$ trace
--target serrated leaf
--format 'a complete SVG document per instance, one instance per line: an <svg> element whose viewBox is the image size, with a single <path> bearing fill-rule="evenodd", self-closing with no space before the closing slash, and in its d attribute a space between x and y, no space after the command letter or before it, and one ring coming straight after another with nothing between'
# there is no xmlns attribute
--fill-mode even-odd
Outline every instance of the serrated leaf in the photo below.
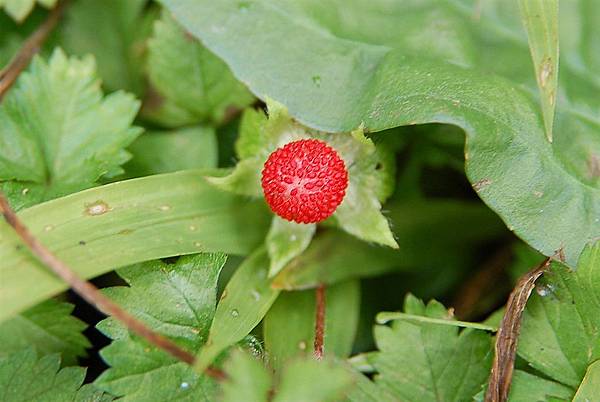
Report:
<svg viewBox="0 0 600 402"><path fill-rule="evenodd" d="M112 402L115 398L99 389L93 384L84 384L78 391L73 402Z"/></svg>
<svg viewBox="0 0 600 402"><path fill-rule="evenodd" d="M536 291L530 298L526 307L517 351L530 365L551 378L574 389L579 386L590 364L600 357L600 273L600 242L592 246L588 246L581 255L577 271L572 271L560 263L553 263L550 270L536 285Z"/></svg>
<svg viewBox="0 0 600 402"><path fill-rule="evenodd" d="M36 0L0 0L0 8L4 8L4 11L9 15L16 21L21 22L29 15L34 8L36 4ZM57 2L57 0L37 0L37 3L47 8L52 8Z"/></svg>
<svg viewBox="0 0 600 402"><path fill-rule="evenodd" d="M148 43L148 58L147 69L151 85L158 92L157 96L162 98L156 101L157 105L150 105L144 109L144 116L169 127L205 122L217 124L223 121L227 107L243 108L253 102L253 97L243 84L237 81L223 62L187 33L165 12L160 20L155 22L153 34Z"/></svg>
<svg viewBox="0 0 600 402"><path fill-rule="evenodd" d="M344 199L333 215L341 228L363 240L376 242L394 248L398 247L387 221L381 212L381 201L391 194L390 185L395 172L392 167L381 168L383 164L394 164L394 160L384 151L378 151L372 141L366 137L361 129L356 130L348 135L330 134L309 129L292 120L284 107L274 102L268 102L269 119L265 121L254 112L248 112L242 121L247 127L242 126L236 148L239 156L243 158L229 176L208 179L219 188L239 194L254 196L263 196L260 181L262 168L270 153L292 141L309 138L316 138L324 141L338 152L348 170L349 182Z"/></svg>
<svg viewBox="0 0 600 402"><path fill-rule="evenodd" d="M228 376L222 385L222 402L237 402L241 401L248 402L263 402L268 401L268 396L272 381L271 375L263 365L255 358L246 353L239 351L234 351L224 365L224 369Z"/></svg>
<svg viewBox="0 0 600 402"><path fill-rule="evenodd" d="M316 231L316 224L300 224L288 221L276 216L272 220L271 227L266 239L266 245L270 260L269 277L276 275L286 264L299 255L308 247Z"/></svg>
<svg viewBox="0 0 600 402"><path fill-rule="evenodd" d="M121 170L120 165L128 159L128 155L123 149L140 134L141 129L130 126L140 104L131 96L119 91L103 98L95 72L94 60L88 57L83 59L69 58L58 48L47 62L36 56L28 71L21 75L15 87L7 95L0 107L0 180L6 181L15 180L24 190L30 184L43 186L43 196L37 200L28 199L30 203L49 199L94 185L101 176L118 174ZM23 190L23 198L28 194Z"/></svg>
<svg viewBox="0 0 600 402"><path fill-rule="evenodd" d="M594 168L600 149L597 133L599 125L593 111L598 109L596 69L585 69L585 78L576 72L582 61L575 53L563 52L569 68L560 67L570 102L558 102L553 146L546 141L541 116L530 92L521 86L523 77L533 78L530 59L520 33L473 18L472 8L459 1L449 2L448 11L462 27L449 42L473 41L474 57L460 67L446 55L419 51L416 26L397 22L400 17L408 19L422 7L391 6L385 1L356 1L349 5L344 3L344 19L339 18L340 3L305 0L274 5L266 0L252 1L243 13L236 1L161 0L182 25L228 63L233 72L257 95L272 98L288 107L292 116L310 127L333 132L347 132L363 124L365 129L372 132L403 125L435 122L456 125L465 130L467 139L465 154L467 175L481 198L504 219L508 227L546 256L563 247L568 265L572 266L586 243L600 235L600 221L594 221L600 214L599 176ZM583 49L591 55L597 32L593 30L572 41L571 49ZM486 46L491 26L508 33L510 38L503 47ZM596 25L576 23L566 27L575 36L583 27ZM588 21L594 13L575 10L577 16ZM272 39L273 35L286 38L285 46ZM499 78L489 71L503 72L509 79ZM381 26L390 26L389 32L378 34ZM374 9L386 9L386 13L365 12ZM429 6L440 7L439 2L428 2Z"/></svg>
<svg viewBox="0 0 600 402"><path fill-rule="evenodd" d="M127 175L135 177L174 172L180 170L200 168L216 168L218 160L217 139L213 128L205 126L196 126L170 131L146 132L129 146L128 151L132 154L132 158L124 167Z"/></svg>
<svg viewBox="0 0 600 402"><path fill-rule="evenodd" d="M98 72L104 86L110 90L126 90L141 95L145 85L144 81L143 70L146 57L146 40L150 35L153 21L158 17L158 9L147 7L147 0L104 0L100 2L93 0L80 0L68 6L64 20L59 26L60 40L67 52L83 56L89 54L94 55L98 65Z"/></svg>
<svg viewBox="0 0 600 402"><path fill-rule="evenodd" d="M236 271L229 281L223 292L219 301L206 344L199 352L195 366L197 371L202 371L211 364L218 355L228 347L241 340L261 321L279 294L279 290L272 289L268 277L269 262L267 251L261 247L249 256Z"/></svg>
<svg viewBox="0 0 600 402"><path fill-rule="evenodd" d="M50 299L0 324L0 356L5 356L28 347L34 347L41 356L57 353L61 356L64 365L72 365L77 363L77 358L86 354L85 349L92 346L85 336L81 333L88 325L71 315L74 305Z"/></svg>
<svg viewBox="0 0 600 402"><path fill-rule="evenodd" d="M314 351L315 323L315 290L308 291L284 292L278 298L265 317L263 324L263 335L266 349L270 357L272 366L276 369L281 368L288 360L299 355L311 357ZM360 283L356 281L349 281L326 288L326 294L324 354L341 358L348 357L352 349L357 329L360 309Z"/></svg>
<svg viewBox="0 0 600 402"><path fill-rule="evenodd" d="M379 351L371 356L369 360L379 373L375 382L399 400L424 402L429 401L461 401L468 400L479 391L488 378L492 357L492 344L490 335L482 331L466 329L458 333L458 328L442 325L404 321L395 321L391 327L383 326L375 326L375 338ZM449 312L438 302L430 302L427 306L410 294L406 299L404 309L406 313L434 318L449 318Z"/></svg>
<svg viewBox="0 0 600 402"><path fill-rule="evenodd" d="M86 369L79 367L68 367L60 369L60 357L57 353L39 358L34 349L30 348L0 359L0 399L4 402L29 402L33 401L48 402L62 402L74 400L86 374Z"/></svg>
<svg viewBox="0 0 600 402"><path fill-rule="evenodd" d="M208 172L193 170L120 182L84 191L21 211L19 217L35 236L61 259L83 277L90 278L112 270L116 267L159 258L200 252L221 251L231 254L245 255L263 241L271 218L262 204L219 191L202 179ZM28 252L12 229L1 219L0 224L0 307L0 322L67 288L65 283L53 275Z"/></svg>
<svg viewBox="0 0 600 402"><path fill-rule="evenodd" d="M559 49L558 15L559 7L558 0L519 0L519 6L523 23L528 33L529 45L535 69L536 77L541 96L542 113L544 118L545 129L548 140L552 143L552 133L558 83Z"/></svg>
<svg viewBox="0 0 600 402"><path fill-rule="evenodd" d="M181 257L175 264L168 264L158 261L146 263L118 270L118 274L128 283L130 287L114 287L103 290L111 299L159 333L169 338L190 352L197 350L205 343L209 328L215 309L218 276L226 258L221 254L200 254ZM94 382L97 386L117 396L123 396L125 401L170 400L212 400L216 387L214 380L196 374L191 367L128 332L118 321L108 318L98 324L98 328L114 341L101 351L101 355L111 367Z"/></svg>

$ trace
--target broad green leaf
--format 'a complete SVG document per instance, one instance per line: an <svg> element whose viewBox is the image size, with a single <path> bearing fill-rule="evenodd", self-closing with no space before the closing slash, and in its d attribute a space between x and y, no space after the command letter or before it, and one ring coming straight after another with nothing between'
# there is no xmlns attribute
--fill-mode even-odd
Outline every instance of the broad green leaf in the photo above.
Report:
<svg viewBox="0 0 600 402"><path fill-rule="evenodd" d="M600 242L586 248L580 258L577 270L573 272L560 263L553 263L550 270L544 276L543 280L538 280L535 291L530 298L525 311L517 352L533 367L549 377L574 389L578 387L584 377L589 365L600 357Z"/></svg>
<svg viewBox="0 0 600 402"><path fill-rule="evenodd" d="M521 370L516 370L513 377L508 402L528 402L532 401L547 402L552 402L557 399L566 401L571 400L573 393L569 388L557 383L528 373Z"/></svg>
<svg viewBox="0 0 600 402"><path fill-rule="evenodd" d="M16 21L21 22L29 15L35 6L36 0L0 0L0 8L4 8L4 11L9 15ZM56 4L57 0L37 0L38 5L39 4L46 8L52 8Z"/></svg>
<svg viewBox="0 0 600 402"><path fill-rule="evenodd" d="M93 54L98 64L98 72L104 86L110 90L124 89L139 95L143 92L144 84L143 70L147 52L145 40L150 36L153 21L159 16L157 10L147 6L147 0L104 0L100 2L93 0L78 0L67 8L65 18L59 27L61 43L69 53L80 55Z"/></svg>
<svg viewBox="0 0 600 402"><path fill-rule="evenodd" d="M48 202L20 212L19 217L39 240L83 277L90 278L122 266L143 261L177 255L214 251L243 255L248 253L264 240L270 217L263 205L219 191L205 182L206 171L192 170L120 182L92 189ZM65 289L66 285L29 254L8 225L0 221L0 321L4 320Z"/></svg>
<svg viewBox="0 0 600 402"><path fill-rule="evenodd" d="M77 392L85 377L86 369L79 367L68 367L60 369L60 357L57 353L39 358L33 348L29 348L0 359L0 399L4 402L29 402L33 401L54 402L62 402L75 400Z"/></svg>
<svg viewBox="0 0 600 402"><path fill-rule="evenodd" d="M600 388L600 361L596 361L589 366L586 373L584 378L581 384L577 390L577 392L572 400L574 402L587 402L592 401L599 396L598 395Z"/></svg>
<svg viewBox="0 0 600 402"><path fill-rule="evenodd" d="M316 224L300 224L288 221L276 216L272 220L271 227L266 239L266 244L270 260L269 277L276 275L286 264L299 255L308 247L316 231Z"/></svg>
<svg viewBox="0 0 600 402"><path fill-rule="evenodd" d="M375 382L400 400L424 402L431 401L463 401L468 400L479 391L488 378L492 357L492 344L490 335L482 331L466 329L459 333L457 327L411 321L395 321L391 327L383 326L375 326L375 338L379 351L370 358L371 362L379 373ZM430 302L427 306L410 294L406 299L404 309L406 313L434 318L449 318L450 313L438 302Z"/></svg>
<svg viewBox="0 0 600 402"><path fill-rule="evenodd" d="M280 295L265 317L263 325L263 335L266 349L270 357L271 364L277 369L281 367L291 358L299 355L312 356L314 350L315 324L315 290L286 292ZM356 281L350 281L326 288L326 294L324 354L344 358L350 354L356 333L358 323L360 306L360 283Z"/></svg>
<svg viewBox="0 0 600 402"><path fill-rule="evenodd" d="M197 126L170 131L150 132L145 133L139 137L129 146L128 150L132 155L132 159L124 166L127 176L145 176L153 174L168 173L180 170L200 168L217 168L218 157L217 142L214 129L203 126Z"/></svg>
<svg viewBox="0 0 600 402"><path fill-rule="evenodd" d="M598 128L592 110L597 109L597 98L587 97L589 119L576 119L559 101L553 147L546 141L541 117L529 91L508 80L475 68L464 68L436 54L420 54L406 41L390 40L404 34L403 25L396 22L391 29L392 34L376 35L382 23L406 12L402 4L390 5L382 0L344 2L344 19L334 17L342 3L307 0L281 2L276 5L266 0L253 1L243 8L238 1L161 0L178 21L209 48L226 61L236 76L261 98L269 97L287 106L292 116L310 127L331 132L348 132L362 125L366 131L378 131L402 125L436 122L457 125L465 130L467 142L465 151L467 176L482 199L503 218L509 228L538 250L549 256L563 246L568 264L572 266L586 243L600 235L600 203L599 176L593 168L595 155L600 153L600 142L594 134ZM476 56L486 57L489 65L512 65L500 61L491 48L486 53L478 47ZM472 8L464 7L463 1L455 1L454 13L468 9L461 24L472 25ZM516 65L531 65L530 60L516 58ZM274 35L286 38L285 46L272 39ZM388 13L368 13L364 10L386 9Z"/></svg>
<svg viewBox="0 0 600 402"><path fill-rule="evenodd" d="M26 205L49 199L94 185L100 177L114 175L122 172L120 165L129 158L124 148L140 134L141 129L130 126L140 104L129 95L119 91L103 98L95 72L95 65L92 58L69 58L58 48L47 62L38 57L34 59L28 71L22 74L13 89L9 92L0 107L0 181L14 180L21 189L19 200ZM36 190L28 195L29 185L43 189L40 195ZM40 197L32 198L32 194Z"/></svg>
<svg viewBox="0 0 600 402"><path fill-rule="evenodd" d="M81 333L88 325L71 315L74 305L49 299L0 324L0 356L4 356L29 347L34 347L41 356L58 353L61 355L61 359L65 365L72 365L77 363L77 358L86 354L85 349L92 346L85 336Z"/></svg>
<svg viewBox="0 0 600 402"><path fill-rule="evenodd" d="M242 121L240 132L240 138L236 147L238 154L242 159L230 175L209 180L221 189L251 196L263 196L260 181L262 168L270 153L289 142L309 138L315 138L324 141L338 152L348 169L349 181L344 200L333 215L340 227L359 238L396 248L398 247L387 221L381 212L381 202L390 195L393 189L393 179L395 172L391 166L395 162L390 152L376 148L372 140L366 138L361 128L348 135L336 135L309 129L292 120L285 108L274 102L268 102L269 117L266 121L254 112L247 112ZM383 164L390 165L382 169Z"/></svg>
<svg viewBox="0 0 600 402"><path fill-rule="evenodd" d="M282 378L275 396L272 402L294 402L317 401L321 402L336 401L348 393L352 389L353 377L352 373L341 365L327 360L318 361L310 358L292 360L284 369L282 374Z"/></svg>
<svg viewBox="0 0 600 402"><path fill-rule="evenodd" d="M268 278L269 260L266 250L261 247L249 256L236 271L229 281L223 292L219 301L206 344L201 349L197 357L195 369L200 372L210 365L219 354L228 347L241 340L261 321L279 294L279 290L272 289Z"/></svg>
<svg viewBox="0 0 600 402"><path fill-rule="evenodd" d="M506 230L498 218L487 207L476 203L452 200L403 200L389 203L386 207L397 239L402 248L397 251L368 244L338 231L330 230L318 234L305 252L287 265L273 280L273 286L285 289L303 289L316 286L320 283L332 284L350 278L374 276L394 270L403 271L433 269L467 266L471 261L475 251L487 242L493 241L503 235ZM457 226L464 229L457 231Z"/></svg>
<svg viewBox="0 0 600 402"><path fill-rule="evenodd" d="M270 374L260 361L248 354L240 351L234 351L224 365L224 369L228 376L227 380L222 383L222 402L237 402L241 401L250 402L264 402L268 401L268 395L271 387L272 379Z"/></svg>
<svg viewBox="0 0 600 402"><path fill-rule="evenodd" d="M148 43L148 60L147 67L150 83L157 92L157 100L144 109L144 116L166 126L179 126L200 122L219 123L223 121L228 107L243 108L252 103L254 98L244 85L235 79L224 62L209 51L203 45L188 34L165 12L160 20L155 22L153 34Z"/></svg>
<svg viewBox="0 0 600 402"><path fill-rule="evenodd" d="M218 276L226 258L221 254L200 254L181 257L176 263L168 264L157 261L131 266L117 271L129 286L104 289L105 294L152 329L169 338L190 352L197 350L206 342L209 326L215 310ZM196 374L191 367L128 332L119 322L112 318L106 318L97 327L114 341L101 351L101 355L111 367L94 382L97 386L117 396L123 396L125 401L172 400L199 400L212 401L216 388L214 380Z"/></svg>
<svg viewBox="0 0 600 402"><path fill-rule="evenodd" d="M559 42L558 19L559 4L558 0L519 0L519 5L523 22L527 30L530 49L535 69L538 86L541 94L541 102L547 139L552 143L552 133L558 82L559 50Z"/></svg>
<svg viewBox="0 0 600 402"><path fill-rule="evenodd" d="M84 384L78 391L75 397L74 402L112 402L115 398L99 389L93 384Z"/></svg>

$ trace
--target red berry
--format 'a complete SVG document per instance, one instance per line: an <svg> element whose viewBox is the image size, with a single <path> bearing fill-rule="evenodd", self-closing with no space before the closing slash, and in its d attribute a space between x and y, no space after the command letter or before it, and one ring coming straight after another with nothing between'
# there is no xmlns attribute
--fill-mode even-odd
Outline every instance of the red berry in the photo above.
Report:
<svg viewBox="0 0 600 402"><path fill-rule="evenodd" d="M314 139L306 139L289 143L273 152L266 161L262 174L262 187L266 200L273 212L285 219L299 223L314 223L319 222L331 216L342 201L348 184L348 174L344 162L335 150L322 141Z"/></svg>

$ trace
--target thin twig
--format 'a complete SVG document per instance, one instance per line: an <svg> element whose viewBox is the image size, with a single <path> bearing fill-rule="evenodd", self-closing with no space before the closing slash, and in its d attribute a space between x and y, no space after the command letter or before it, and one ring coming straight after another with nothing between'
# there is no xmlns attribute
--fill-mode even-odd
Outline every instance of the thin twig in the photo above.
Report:
<svg viewBox="0 0 600 402"><path fill-rule="evenodd" d="M123 309L107 297L95 286L78 276L75 272L37 240L20 220L10 206L4 195L0 190L0 212L16 233L35 256L61 278L80 296L89 303L105 314L113 317L122 323L130 330L157 347L167 352L183 362L193 365L195 357L175 344L167 338L155 332ZM217 368L209 367L204 373L218 380L225 378L225 374Z"/></svg>
<svg viewBox="0 0 600 402"><path fill-rule="evenodd" d="M551 258L547 258L537 267L520 278L510 295L507 303L506 310L496 337L495 350L495 355L488 383L488 387L485 398L485 402L504 402L508 399L514 368L514 363L516 355L517 343L522 321L522 317L527 301L535 285L535 281L550 267Z"/></svg>
<svg viewBox="0 0 600 402"><path fill-rule="evenodd" d="M321 360L323 358L324 348L325 317L326 309L326 285L322 284L317 287L315 295L316 295L316 304L315 327L314 352L314 355L317 360Z"/></svg>
<svg viewBox="0 0 600 402"><path fill-rule="evenodd" d="M24 43L22 47L7 66L0 71L0 101L6 92L13 84L19 75L28 65L33 56L39 51L43 43L56 26L62 15L66 2L62 0L49 14L47 18L29 37Z"/></svg>
<svg viewBox="0 0 600 402"><path fill-rule="evenodd" d="M507 246L502 248L497 251L488 259L484 263L459 289L454 300L451 304L454 307L456 316L463 320L472 320L478 317L482 312L490 310L505 300L506 294L511 291L510 285L504 286L504 281L506 274L506 268L509 264L513 255L512 248Z"/></svg>
<svg viewBox="0 0 600 402"><path fill-rule="evenodd" d="M126 312L102 293L95 286L79 277L76 273L38 241L24 225L13 211L3 193L0 191L0 211L4 216L6 220L13 228L17 234L39 260L72 287L82 298L105 314L113 317L122 322L125 326L151 343L164 350L186 363L193 364L194 356L180 348L169 340L153 331L141 322Z"/></svg>
<svg viewBox="0 0 600 402"><path fill-rule="evenodd" d="M80 277L69 267L59 259L34 237L20 220L10 206L4 194L0 190L0 213L34 255L57 275L61 278L80 296L89 303L105 314L113 317L122 323L130 330L157 347L167 352L183 362L193 365L195 360L194 356L181 348L167 338L155 332L110 300L93 285ZM25 42L23 46L6 68L0 71L0 99L13 84L41 47L43 43L55 27L60 19L67 1L61 1L50 13L48 17L44 22ZM205 374L217 380L226 378L225 373L216 367L209 367L205 370Z"/></svg>

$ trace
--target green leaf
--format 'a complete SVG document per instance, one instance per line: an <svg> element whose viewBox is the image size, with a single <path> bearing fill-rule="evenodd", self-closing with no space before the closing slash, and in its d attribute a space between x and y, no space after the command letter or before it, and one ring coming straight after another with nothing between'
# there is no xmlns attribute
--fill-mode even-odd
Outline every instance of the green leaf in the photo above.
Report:
<svg viewBox="0 0 600 402"><path fill-rule="evenodd" d="M510 81L491 74L490 69L466 68L435 53L417 52L414 34L407 40L393 40L403 35L418 32L411 23L409 31L395 18L400 15L409 20L413 10L379 1L358 0L344 5L344 18L339 18L340 1L322 2L307 0L277 4L264 0L257 0L242 8L238 1L161 0L178 21L209 48L226 61L236 76L245 82L254 93L263 98L267 96L287 106L292 116L310 127L331 132L348 132L362 125L366 131L378 131L402 125L436 122L457 125L466 131L466 169L468 177L482 199L503 218L507 225L532 246L546 255L551 255L559 248L564 248L567 263L572 266L586 243L600 235L600 203L599 176L591 167L600 152L600 143L597 138L598 123L592 111L597 109L597 78L574 78L568 88L577 98L577 102L558 105L553 146L546 141L541 117L530 93ZM507 53L511 63L500 62L494 47L481 47L481 59L488 60L484 66L499 65L491 71L512 67L513 53ZM474 25L471 8L452 2L451 13L460 18L454 19L468 28ZM526 59L518 51L514 64L520 67L514 75L522 77L520 66L531 64L524 47ZM478 43L477 30L457 29L468 40ZM582 104L579 118L569 110L570 104ZM390 33L378 34L385 24L391 25ZM285 45L273 40L273 35L286 39ZM582 45L587 46L596 39L592 36ZM386 13L366 12L384 8ZM579 102L581 93L586 94L584 102ZM464 39L458 34L455 43ZM572 29L582 30L575 23Z"/></svg>
<svg viewBox="0 0 600 402"><path fill-rule="evenodd" d="M114 287L103 290L109 297L152 329L169 338L190 352L197 350L204 344L215 309L218 276L226 258L221 254L200 254L181 257L174 265L156 261L129 267L117 271L130 287ZM101 355L111 367L94 382L97 386L117 396L124 396L124 401L173 400L210 400L216 389L215 381L205 376L198 376L191 367L128 332L119 322L110 317L97 325L99 329L114 341L101 351Z"/></svg>
<svg viewBox="0 0 600 402"><path fill-rule="evenodd" d="M68 367L60 369L60 357L57 353L39 358L33 348L30 348L0 359L0 399L4 402L29 402L33 401L54 402L62 402L75 400L77 392L85 377L86 369L79 367Z"/></svg>
<svg viewBox="0 0 600 402"><path fill-rule="evenodd" d="M86 355L85 349L92 346L85 336L81 333L88 325L71 315L74 305L49 299L30 309L0 324L0 356L4 356L29 347L34 347L41 356L58 353L62 358L63 364L72 365L77 363L77 357Z"/></svg>
<svg viewBox="0 0 600 402"><path fill-rule="evenodd" d="M221 401L226 402L237 402L241 401L250 402L263 402L268 401L268 395L271 387L272 379L270 374L260 361L248 354L238 350L231 353L229 358L224 365L224 369L228 376L222 385L223 396Z"/></svg>
<svg viewBox="0 0 600 402"><path fill-rule="evenodd" d="M37 238L82 277L90 278L122 266L148 260L203 251L220 251L231 254L243 255L248 253L264 240L270 217L262 204L221 192L206 183L203 178L208 172L195 170L154 176L111 184L64 197L20 212L19 217ZM0 224L0 306L0 322L67 288L64 282L57 278L28 253L12 229L2 220Z"/></svg>
<svg viewBox="0 0 600 402"><path fill-rule="evenodd" d="M275 402L294 402L317 401L321 402L334 401L338 400L350 392L353 381L353 374L342 366L326 360L318 361L311 358L306 359L299 359L291 361L284 369L278 391L273 400Z"/></svg>
<svg viewBox="0 0 600 402"><path fill-rule="evenodd" d="M509 396L509 402L528 402L532 401L547 402L551 402L558 399L567 401L571 399L574 392L567 387L557 383L531 374L517 369L514 373Z"/></svg>
<svg viewBox="0 0 600 402"><path fill-rule="evenodd" d="M140 134L141 129L130 126L140 104L129 95L118 92L103 98L95 72L94 60L90 58L68 58L57 48L47 63L37 56L28 71L21 75L14 89L9 92L0 107L0 180L17 180L22 189L22 197L27 196L28 185L43 187L43 196L36 200L27 199L29 204L52 198L94 185L100 177L121 173L120 165L128 159L128 155L123 149Z"/></svg>
<svg viewBox="0 0 600 402"><path fill-rule="evenodd" d="M593 401L598 395L598 391L600 388L600 361L596 361L589 366L582 382L577 391L577 392L572 400L574 402L584 402Z"/></svg>
<svg viewBox="0 0 600 402"><path fill-rule="evenodd" d="M584 377L589 365L600 357L600 282L600 242L592 246L588 246L581 255L577 271L572 271L560 263L553 263L550 270L536 285L536 291L529 300L524 315L518 347L518 353L533 367L549 377L574 389L578 387Z"/></svg>
<svg viewBox="0 0 600 402"><path fill-rule="evenodd" d="M150 35L153 21L158 17L157 9L146 7L147 0L104 0L100 2L93 0L80 0L68 6L64 21L59 27L61 43L69 53L80 55L92 54L97 61L99 74L105 87L110 90L124 89L139 95L143 92L144 84L143 70L146 58L146 40Z"/></svg>
<svg viewBox="0 0 600 402"><path fill-rule="evenodd" d="M378 151L372 140L366 138L361 128L348 135L330 134L309 129L292 120L283 106L273 102L268 102L269 119L265 121L257 116L256 112L249 112L242 121L243 125L240 131L240 138L236 147L241 160L229 176L208 179L221 189L239 194L254 196L263 196L260 181L262 168L269 155L278 148L292 141L308 138L316 138L326 142L340 154L348 170L349 182L344 200L333 215L340 227L359 238L396 248L398 247L387 221L381 212L381 202L391 194L390 177L394 178L394 168L382 168L383 164L394 165L394 160L383 150ZM281 267L277 264L272 271Z"/></svg>
<svg viewBox="0 0 600 402"><path fill-rule="evenodd" d="M487 242L493 241L504 235L506 229L498 218L487 208L479 203L450 200L429 200L406 200L390 202L386 207L398 242L402 245L400 250L378 247L361 241L338 231L330 230L318 234L305 252L290 262L273 280L273 286L284 289L305 289L323 283L330 284L351 278L376 276L393 270L407 271L431 269L436 271L441 265L447 268L468 266L475 251ZM464 230L456 231L457 226Z"/></svg>
<svg viewBox="0 0 600 402"><path fill-rule="evenodd" d="M174 172L180 170L199 168L217 168L218 157L217 142L214 129L203 126L197 126L170 131L150 132L145 133L130 145L128 149L133 158L124 166L127 175L135 177Z"/></svg>
<svg viewBox="0 0 600 402"><path fill-rule="evenodd" d="M528 33L529 44L535 69L538 86L541 94L542 110L547 139L552 143L552 132L558 83L559 49L558 14L559 7L558 0L519 0L522 19Z"/></svg>
<svg viewBox="0 0 600 402"><path fill-rule="evenodd" d="M228 107L243 108L252 103L254 98L244 85L235 79L224 62L214 55L186 32L165 12L160 20L155 22L153 35L148 43L148 60L147 69L151 85L158 92L156 105L149 105L144 111L144 116L161 124L172 127L202 122L218 124L224 120Z"/></svg>
<svg viewBox="0 0 600 402"><path fill-rule="evenodd" d="M411 321L395 321L391 327L383 326L375 326L375 337L379 352L373 354L370 360L379 373L375 382L400 400L407 401L461 401L468 400L479 391L488 378L492 357L492 344L490 335L482 331L466 329L459 333L457 327ZM412 295L406 297L404 309L406 313L439 319L450 318L450 313L440 304L434 301L426 306Z"/></svg>
<svg viewBox="0 0 600 402"><path fill-rule="evenodd" d="M75 397L74 402L112 402L115 398L99 389L93 384L84 384L78 391Z"/></svg>
<svg viewBox="0 0 600 402"><path fill-rule="evenodd" d="M266 244L270 260L269 277L276 275L286 264L299 255L308 247L316 231L316 224L300 224L288 221L276 216L273 219L269 232L266 239Z"/></svg>
<svg viewBox="0 0 600 402"><path fill-rule="evenodd" d="M34 8L36 3L36 0L0 0L0 8L4 8L4 11L9 15L16 21L21 22L29 15ZM52 8L56 4L57 0L37 0L38 5L39 4L46 8Z"/></svg>
<svg viewBox="0 0 600 402"><path fill-rule="evenodd" d="M236 271L229 281L222 294L219 302L206 344L200 351L197 357L195 368L199 373L210 365L217 356L228 347L241 340L261 321L279 294L279 290L271 289L270 282L267 277L269 266L267 251L261 247L248 257Z"/></svg>
<svg viewBox="0 0 600 402"><path fill-rule="evenodd" d="M281 367L291 358L299 355L312 356L314 350L315 324L315 290L295 292L285 292L280 295L265 317L263 325L263 335L266 349L270 357L271 363L276 370ZM349 281L326 288L325 330L324 347L325 354L342 358L348 357L352 349L357 329L360 309L360 283L356 281Z"/></svg>

